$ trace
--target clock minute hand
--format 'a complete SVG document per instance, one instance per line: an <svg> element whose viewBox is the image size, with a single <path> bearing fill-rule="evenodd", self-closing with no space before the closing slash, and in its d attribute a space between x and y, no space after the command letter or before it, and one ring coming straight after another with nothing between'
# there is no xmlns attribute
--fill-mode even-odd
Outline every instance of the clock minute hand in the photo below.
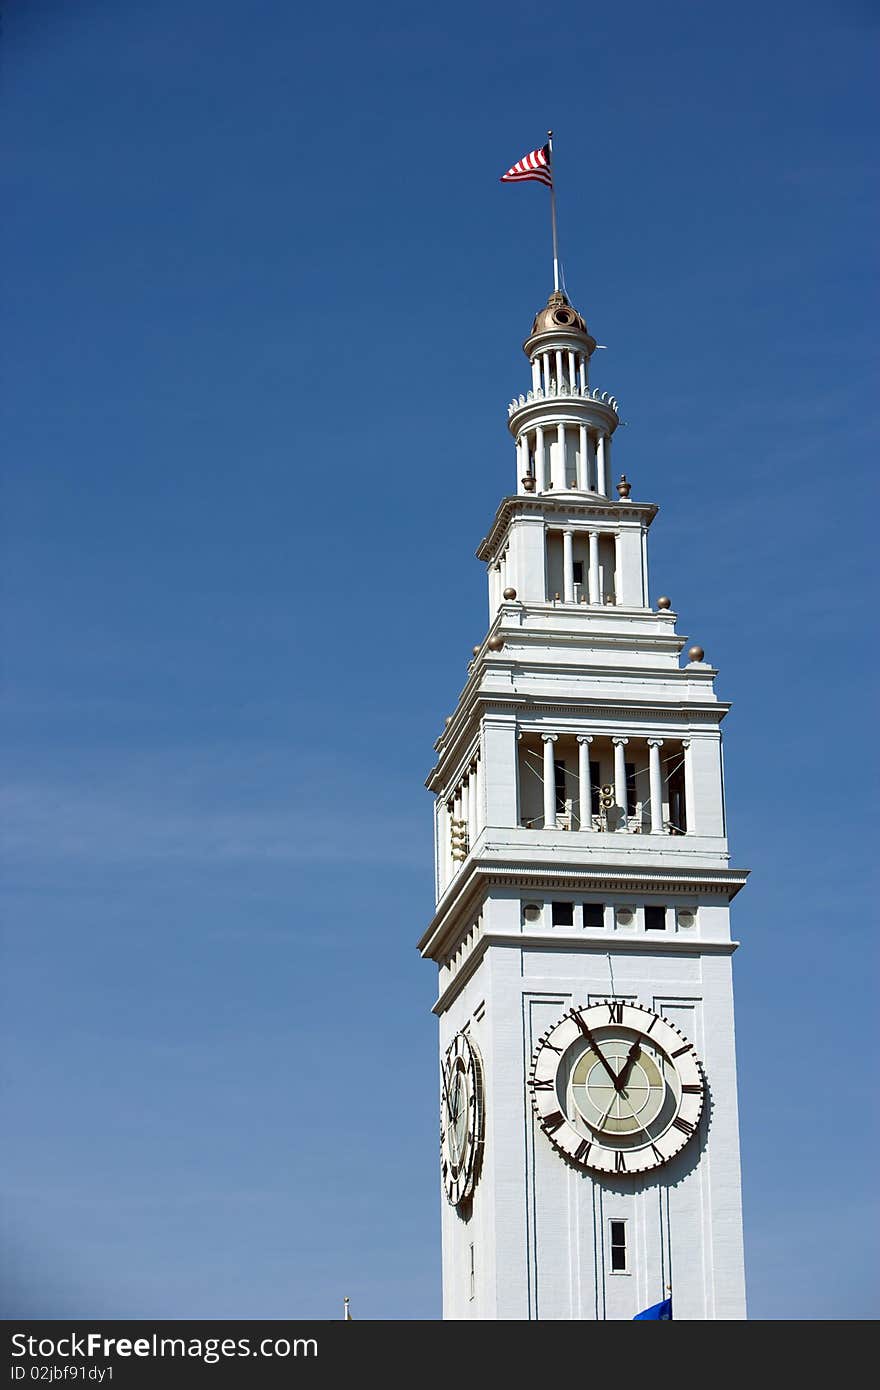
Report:
<svg viewBox="0 0 880 1390"><path fill-rule="evenodd" d="M616 1090L618 1086L618 1078L601 1049L590 1030L581 1022L579 1025L592 1049L598 1056Z"/></svg>
<svg viewBox="0 0 880 1390"><path fill-rule="evenodd" d="M446 1078L446 1069L444 1064L441 1059L441 1075L444 1094L448 1112L452 1111L451 1103L448 1090Z"/></svg>

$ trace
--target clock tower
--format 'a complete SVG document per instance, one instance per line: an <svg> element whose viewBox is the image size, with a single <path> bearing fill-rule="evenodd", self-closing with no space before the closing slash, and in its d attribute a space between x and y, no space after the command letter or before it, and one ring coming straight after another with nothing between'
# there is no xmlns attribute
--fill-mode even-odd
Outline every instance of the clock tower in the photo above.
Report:
<svg viewBox="0 0 880 1390"><path fill-rule="evenodd" d="M714 694L715 671L699 646L684 647L669 598L651 596L647 537L658 507L637 497L624 475L612 485L612 444L619 421L616 399L589 383L595 341L578 311L557 290L537 315L524 345L531 383L507 408L516 454L515 480L477 551L488 578L488 630L473 655L458 704L435 745L437 758L426 784L435 796L436 909L419 949L439 966L439 994L443 1309L445 1318L625 1320L672 1294L675 1319L740 1319L745 1310L729 904L747 877L729 865L720 725L729 708Z"/></svg>

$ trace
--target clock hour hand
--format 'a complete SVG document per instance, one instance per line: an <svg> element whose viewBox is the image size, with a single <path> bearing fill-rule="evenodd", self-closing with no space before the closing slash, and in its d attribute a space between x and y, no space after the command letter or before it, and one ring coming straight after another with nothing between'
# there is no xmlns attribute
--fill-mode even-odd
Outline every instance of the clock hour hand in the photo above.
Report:
<svg viewBox="0 0 880 1390"><path fill-rule="evenodd" d="M640 1049L640 1040L636 1039L633 1043L629 1051L619 1074L615 1081L615 1088L618 1092L622 1091L636 1057Z"/></svg>

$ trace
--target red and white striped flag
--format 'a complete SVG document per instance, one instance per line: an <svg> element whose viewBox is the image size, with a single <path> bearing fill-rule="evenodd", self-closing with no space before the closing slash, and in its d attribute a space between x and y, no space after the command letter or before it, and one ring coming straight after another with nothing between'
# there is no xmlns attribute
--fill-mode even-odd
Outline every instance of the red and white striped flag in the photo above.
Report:
<svg viewBox="0 0 880 1390"><path fill-rule="evenodd" d="M532 181L538 181L552 188L552 179L549 144L526 155L501 176L500 182Z"/></svg>

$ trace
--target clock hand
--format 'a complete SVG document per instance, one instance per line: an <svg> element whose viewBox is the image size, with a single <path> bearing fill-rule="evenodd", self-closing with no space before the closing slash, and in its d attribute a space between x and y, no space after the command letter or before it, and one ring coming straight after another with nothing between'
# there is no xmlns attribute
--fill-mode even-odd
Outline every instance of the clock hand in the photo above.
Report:
<svg viewBox="0 0 880 1390"><path fill-rule="evenodd" d="M615 1082L615 1087L618 1092L622 1091L636 1057L640 1049L640 1040L636 1039L629 1051L619 1074Z"/></svg>
<svg viewBox="0 0 880 1390"><path fill-rule="evenodd" d="M617 1087L617 1075L611 1067L608 1061L594 1037L591 1031L582 1022L577 1026L581 1027L585 1037L593 1051L597 1054L601 1062L615 1087Z"/></svg>
<svg viewBox="0 0 880 1390"><path fill-rule="evenodd" d="M641 1131L650 1137L650 1133L645 1125L639 1118L632 1106L626 1094L621 1091L621 1097L626 1104L632 1117Z"/></svg>
<svg viewBox="0 0 880 1390"><path fill-rule="evenodd" d="M451 1110L449 1095L446 1077L446 1068L441 1060L441 1075L443 1090L447 1106L447 1109Z"/></svg>
<svg viewBox="0 0 880 1390"><path fill-rule="evenodd" d="M608 1118L613 1107L618 1098L616 1091L604 1115L596 1127L600 1130L603 1128L605 1123Z"/></svg>

